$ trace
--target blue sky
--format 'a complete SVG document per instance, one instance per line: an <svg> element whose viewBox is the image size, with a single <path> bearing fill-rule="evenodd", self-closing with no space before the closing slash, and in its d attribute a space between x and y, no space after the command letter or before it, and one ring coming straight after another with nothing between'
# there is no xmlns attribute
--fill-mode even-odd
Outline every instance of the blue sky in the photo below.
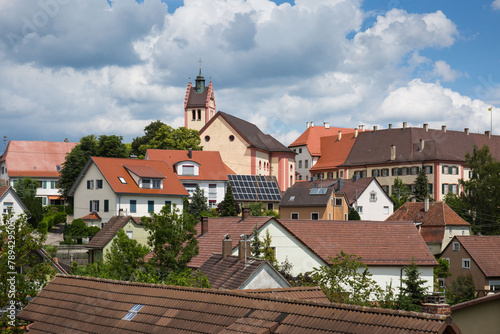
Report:
<svg viewBox="0 0 500 334"><path fill-rule="evenodd" d="M142 134L145 126L158 119L175 127L183 126L183 102L188 79L197 76L199 58L203 59L203 75L214 84L217 108L254 123L286 144L290 143L304 131L307 122L343 127L374 126L385 129L390 123L399 128L404 120L411 126L421 126L425 122L436 128L446 124L449 129L483 132L491 128L489 107L493 107L493 134L500 134L500 0L477 1L417 0L362 1L356 0L299 0L295 1L239 0L134 1L78 0L34 0L16 1L0 0L0 136L13 140L77 140L86 135L116 134L123 136L125 143Z"/></svg>

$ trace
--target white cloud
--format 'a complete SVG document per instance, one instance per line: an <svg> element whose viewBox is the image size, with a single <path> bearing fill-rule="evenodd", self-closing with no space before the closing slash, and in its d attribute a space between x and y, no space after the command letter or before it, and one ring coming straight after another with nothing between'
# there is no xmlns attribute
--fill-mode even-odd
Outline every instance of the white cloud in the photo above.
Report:
<svg viewBox="0 0 500 334"><path fill-rule="evenodd" d="M494 0L492 4L490 5L494 8L492 9L499 10L500 10L500 0Z"/></svg>
<svg viewBox="0 0 500 334"><path fill-rule="evenodd" d="M451 68L449 64L442 60L435 61L433 73L437 76L441 78L444 82L453 82L454 80L462 75L461 73L452 69Z"/></svg>

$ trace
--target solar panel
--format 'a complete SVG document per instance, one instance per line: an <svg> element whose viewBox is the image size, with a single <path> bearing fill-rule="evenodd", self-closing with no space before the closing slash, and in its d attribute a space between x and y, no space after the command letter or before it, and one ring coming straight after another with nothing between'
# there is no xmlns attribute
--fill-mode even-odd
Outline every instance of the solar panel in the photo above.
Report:
<svg viewBox="0 0 500 334"><path fill-rule="evenodd" d="M232 188L234 197L236 200L257 201L272 201L279 202L281 199L280 191L275 176L250 175L227 175Z"/></svg>

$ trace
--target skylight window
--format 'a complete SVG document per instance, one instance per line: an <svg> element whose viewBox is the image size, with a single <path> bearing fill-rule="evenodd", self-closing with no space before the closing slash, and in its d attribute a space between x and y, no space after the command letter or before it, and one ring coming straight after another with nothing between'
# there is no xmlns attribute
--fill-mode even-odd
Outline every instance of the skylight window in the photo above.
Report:
<svg viewBox="0 0 500 334"><path fill-rule="evenodd" d="M296 196L290 196L289 201L294 201L295 197Z"/></svg>
<svg viewBox="0 0 500 334"><path fill-rule="evenodd" d="M122 177L118 177L118 178L122 184L127 184L126 180Z"/></svg>
<svg viewBox="0 0 500 334"><path fill-rule="evenodd" d="M326 194L327 189L325 188L312 188L310 191L310 195L321 195Z"/></svg>
<svg viewBox="0 0 500 334"><path fill-rule="evenodd" d="M138 313L144 306L145 305L139 304L135 304L122 319L123 320L131 321Z"/></svg>

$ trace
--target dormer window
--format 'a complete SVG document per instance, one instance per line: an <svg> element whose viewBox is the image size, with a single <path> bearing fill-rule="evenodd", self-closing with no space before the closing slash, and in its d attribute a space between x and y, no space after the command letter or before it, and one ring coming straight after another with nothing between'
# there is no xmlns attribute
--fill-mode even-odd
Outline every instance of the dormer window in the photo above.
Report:
<svg viewBox="0 0 500 334"><path fill-rule="evenodd" d="M151 180L147 178L143 178L142 181L142 188L150 188Z"/></svg>
<svg viewBox="0 0 500 334"><path fill-rule="evenodd" d="M161 188L162 180L160 179L153 179L152 181L152 185L153 189L159 189Z"/></svg>
<svg viewBox="0 0 500 334"><path fill-rule="evenodd" d="M182 170L182 175L194 175L194 166L192 165L183 165Z"/></svg>
<svg viewBox="0 0 500 334"><path fill-rule="evenodd" d="M156 178L142 178L141 181L141 188L146 189L161 189L162 187L162 179Z"/></svg>

